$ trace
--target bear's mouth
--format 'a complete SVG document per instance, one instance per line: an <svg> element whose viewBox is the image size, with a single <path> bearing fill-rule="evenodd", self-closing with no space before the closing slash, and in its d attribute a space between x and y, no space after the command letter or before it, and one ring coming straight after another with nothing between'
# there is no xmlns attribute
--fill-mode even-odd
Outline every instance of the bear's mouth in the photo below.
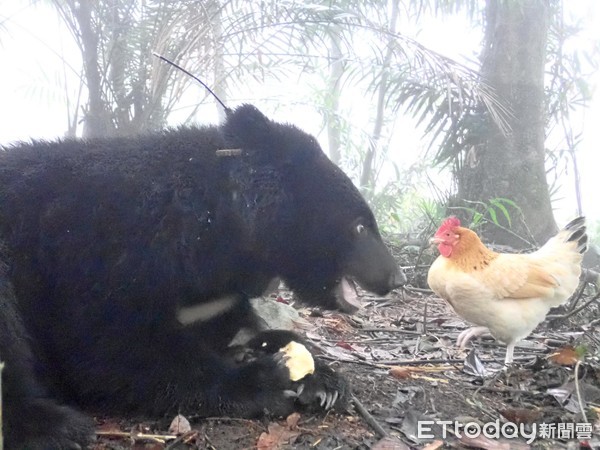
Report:
<svg viewBox="0 0 600 450"><path fill-rule="evenodd" d="M355 282L351 279L343 277L334 289L337 307L342 311L348 313L354 313L360 309L361 309L362 305L358 295Z"/></svg>

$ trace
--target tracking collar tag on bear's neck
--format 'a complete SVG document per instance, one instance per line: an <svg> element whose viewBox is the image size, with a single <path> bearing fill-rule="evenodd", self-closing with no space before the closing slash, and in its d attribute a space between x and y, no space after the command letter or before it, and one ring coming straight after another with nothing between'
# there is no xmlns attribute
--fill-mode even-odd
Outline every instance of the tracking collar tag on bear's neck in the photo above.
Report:
<svg viewBox="0 0 600 450"><path fill-rule="evenodd" d="M216 156L219 157L224 157L241 156L242 154L242 150L241 148L238 148L234 149L219 149L215 151Z"/></svg>
<svg viewBox="0 0 600 450"><path fill-rule="evenodd" d="M177 311L176 316L178 321L184 326L188 326L198 322L206 322L230 310L238 301L239 297L235 295L230 295L228 296L224 296L211 301L196 305L184 307L180 307Z"/></svg>

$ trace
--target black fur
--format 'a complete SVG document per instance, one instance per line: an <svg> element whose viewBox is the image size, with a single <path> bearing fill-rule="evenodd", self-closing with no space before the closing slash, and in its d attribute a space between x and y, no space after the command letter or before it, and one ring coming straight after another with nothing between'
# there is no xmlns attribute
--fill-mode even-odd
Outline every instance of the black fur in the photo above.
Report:
<svg viewBox="0 0 600 450"><path fill-rule="evenodd" d="M92 432L89 421L60 402L112 411L135 411L152 415L182 413L252 417L266 413L284 415L294 410L297 400L285 394L292 387L286 367L272 353L239 365L226 356L228 342L250 319L248 298L260 294L275 276L280 276L304 301L328 308L336 307L336 293L344 277L352 277L365 288L382 294L397 286L403 279L380 237L371 211L349 179L323 154L315 139L294 127L270 121L252 106L245 105L230 113L222 127L184 128L133 138L74 140L20 144L0 152L0 356L5 363L4 384L8 448L48 448L70 448L72 443L84 445ZM327 371L314 377L324 391L339 390L341 385L335 373ZM212 305L196 314L193 322L183 325L181 313L200 305ZM238 156L218 156L218 149L242 149ZM318 401L317 394L309 390L302 402Z"/></svg>

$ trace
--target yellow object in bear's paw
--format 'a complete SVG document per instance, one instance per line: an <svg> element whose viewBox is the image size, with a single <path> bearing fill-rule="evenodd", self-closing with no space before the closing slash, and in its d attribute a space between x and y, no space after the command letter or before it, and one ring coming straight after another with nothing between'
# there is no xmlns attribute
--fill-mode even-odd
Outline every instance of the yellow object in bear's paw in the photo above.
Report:
<svg viewBox="0 0 600 450"><path fill-rule="evenodd" d="M288 357L285 363L289 370L290 374L290 379L293 381L297 381L314 372L315 369L314 360L311 354L305 346L295 341L291 341L279 350Z"/></svg>

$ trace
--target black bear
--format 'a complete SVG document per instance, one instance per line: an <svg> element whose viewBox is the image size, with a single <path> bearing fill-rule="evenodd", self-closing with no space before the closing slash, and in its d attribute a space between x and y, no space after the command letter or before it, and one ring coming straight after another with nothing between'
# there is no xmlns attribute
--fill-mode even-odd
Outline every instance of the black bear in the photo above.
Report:
<svg viewBox="0 0 600 450"><path fill-rule="evenodd" d="M368 290L384 295L403 281L403 276L382 241L372 212L349 178L324 155L315 138L293 126L269 120L253 106L243 105L229 112L222 126L186 127L135 137L24 143L0 149L0 358L5 364L3 383L7 448L62 449L84 447L94 434L91 421L68 404L106 412L137 412L152 416L174 413L250 417L288 414L301 404L331 404L345 390L343 380L320 362L301 389L291 379L280 352L262 352L244 364L227 356L230 339L252 320L249 298L260 295L274 277L280 277L306 303L332 309L340 296L352 294L350 278Z"/></svg>

